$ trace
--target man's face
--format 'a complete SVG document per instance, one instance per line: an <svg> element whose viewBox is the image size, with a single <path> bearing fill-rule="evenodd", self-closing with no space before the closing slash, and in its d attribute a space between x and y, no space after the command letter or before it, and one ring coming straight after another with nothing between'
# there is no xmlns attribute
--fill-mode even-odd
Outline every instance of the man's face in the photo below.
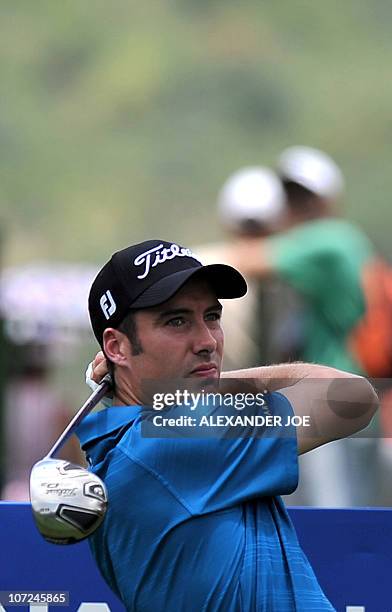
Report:
<svg viewBox="0 0 392 612"><path fill-rule="evenodd" d="M135 397L131 399L141 401L146 397L143 387L143 383L189 379L200 388L205 383L219 380L223 353L223 331L221 325L221 315L222 307L206 281L190 279L173 298L158 306L138 311L135 316L137 334L143 351L137 355L132 355L132 347L128 341L125 366L118 371L117 385L124 383L127 390Z"/></svg>

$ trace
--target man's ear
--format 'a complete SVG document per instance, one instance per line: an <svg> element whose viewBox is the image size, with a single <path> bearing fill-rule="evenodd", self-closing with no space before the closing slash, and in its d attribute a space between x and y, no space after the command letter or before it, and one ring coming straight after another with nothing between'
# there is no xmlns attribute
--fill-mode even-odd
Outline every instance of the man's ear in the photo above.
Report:
<svg viewBox="0 0 392 612"><path fill-rule="evenodd" d="M103 349L106 356L111 362L117 365L122 365L127 359L127 351L126 351L128 339L123 333L116 329L112 328L106 328L103 333Z"/></svg>

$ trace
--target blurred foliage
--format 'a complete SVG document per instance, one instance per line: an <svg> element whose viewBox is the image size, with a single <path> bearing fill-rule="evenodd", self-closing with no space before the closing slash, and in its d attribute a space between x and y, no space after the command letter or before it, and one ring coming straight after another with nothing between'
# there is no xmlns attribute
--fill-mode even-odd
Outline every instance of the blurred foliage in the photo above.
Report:
<svg viewBox="0 0 392 612"><path fill-rule="evenodd" d="M323 148L335 157L347 177L346 213L363 225L386 253L392 254L389 238L391 175L389 166L392 141L390 58L392 4L386 0L331 0L327 3L304 0L280 1L184 0L143 3L118 1L64 2L5 0L0 4L0 68L2 76L2 95L0 99L0 169L1 221L5 230L3 263L17 263L39 258L104 261L110 253L130 242L156 236L193 244L217 238L220 232L215 216L215 197L224 179L240 166L250 164L273 164L282 147L292 144L307 144Z"/></svg>

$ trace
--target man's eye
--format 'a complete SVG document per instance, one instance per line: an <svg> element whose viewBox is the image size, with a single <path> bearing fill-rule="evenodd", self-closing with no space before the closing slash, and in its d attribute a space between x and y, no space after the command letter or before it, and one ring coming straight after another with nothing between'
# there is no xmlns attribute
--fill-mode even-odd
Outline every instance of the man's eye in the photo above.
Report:
<svg viewBox="0 0 392 612"><path fill-rule="evenodd" d="M179 327L183 325L185 321L183 317L177 317L172 319L171 319L165 324L167 325L175 327Z"/></svg>
<svg viewBox="0 0 392 612"><path fill-rule="evenodd" d="M219 311L215 312L213 312L209 313L206 317L207 320L212 321L219 321L221 318L221 312Z"/></svg>

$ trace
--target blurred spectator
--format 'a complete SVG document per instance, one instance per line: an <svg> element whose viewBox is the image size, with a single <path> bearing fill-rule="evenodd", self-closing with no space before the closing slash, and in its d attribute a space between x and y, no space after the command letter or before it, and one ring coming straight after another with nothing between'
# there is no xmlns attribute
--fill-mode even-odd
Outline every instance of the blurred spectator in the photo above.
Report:
<svg viewBox="0 0 392 612"><path fill-rule="evenodd" d="M46 454L71 417L71 413L51 387L49 378L51 370L50 356L48 345L31 343L14 348L14 357L6 388L5 399L5 443L6 447L5 464L5 482L1 494L1 499L17 501L29 501L29 476L32 465ZM80 463L81 455L76 440L67 443L66 458Z"/></svg>
<svg viewBox="0 0 392 612"><path fill-rule="evenodd" d="M305 304L304 343L301 359L308 362L316 362L353 372L363 373L358 362L349 345L350 334L365 312L365 303L362 285L362 272L364 267L374 256L374 250L368 239L357 226L339 217L338 203L343 193L344 183L341 171L328 155L315 149L297 146L286 149L278 159L278 171L287 196L288 211L285 231L275 236L264 238L242 238L227 251L227 260L242 271L248 277L258 281L274 276L286 280L302 297ZM296 498L302 503L326 506L347 506L374 503L377 491L375 473L376 437L330 444L302 457L301 483ZM360 482L352 476L354 463L360 463ZM320 483L320 472L330 478Z"/></svg>
<svg viewBox="0 0 392 612"><path fill-rule="evenodd" d="M225 355L225 369L236 369L261 364L284 361L284 351L290 343L292 353L297 340L298 327L294 318L298 305L292 290L278 279L272 279L264 284L250 280L247 295L238 300L227 300L224 305L224 327L231 332L226 334ZM249 237L265 237L275 233L281 226L286 213L285 195L278 177L272 170L259 166L241 168L230 176L223 185L218 196L218 217L227 235L228 243L240 238ZM204 263L215 260L227 245L223 244L214 244L193 247Z"/></svg>

